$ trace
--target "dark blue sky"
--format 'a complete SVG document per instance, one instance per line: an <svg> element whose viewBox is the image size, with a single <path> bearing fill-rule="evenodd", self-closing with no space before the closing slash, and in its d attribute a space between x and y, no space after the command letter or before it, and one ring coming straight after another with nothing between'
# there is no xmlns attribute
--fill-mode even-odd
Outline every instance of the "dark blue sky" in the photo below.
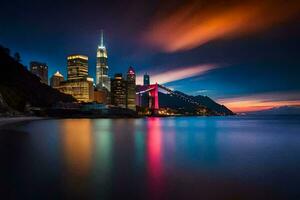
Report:
<svg viewBox="0 0 300 200"><path fill-rule="evenodd" d="M300 49L300 21L299 15L289 15L280 13L280 5L286 1L269 1L273 4L262 5L254 1L249 1L251 6L266 9L251 13L256 13L246 17L239 13L245 5L239 5L238 1L182 1L175 4L170 1L143 1L139 0L123 1L46 1L30 0L24 1L12 0L8 1L4 0L1 4L0 13L0 43L14 51L20 52L23 64L28 65L31 60L35 60L48 63L50 77L57 69L66 76L66 56L75 53L89 55L89 72L91 76L95 77L95 67L96 49L100 39L99 34L102 28L105 32L105 44L108 50L110 75L119 72L125 73L129 65L133 66L139 76L145 72L155 75L166 72L182 70L186 68L210 63L217 67L202 73L196 73L185 78L176 76L172 82L164 83L170 87L191 94L204 94L225 103L229 100L239 101L243 98L248 100L256 96L261 98L261 102L268 101L272 104L270 96L274 95L274 101L295 105L300 101L300 78ZM208 37L204 37L207 26L206 21L217 24L216 32L209 32ZM223 34L213 34L224 30L232 24L225 20L235 23L234 27ZM247 20L242 23L235 22L240 18ZM235 14L233 18L229 18L227 12ZM180 18L180 23L171 24ZM149 38L155 45L149 44ZM288 101L293 96L293 102ZM290 9L289 5L283 9ZM275 17L279 13L283 16ZM266 10L270 12L261 12Z"/></svg>

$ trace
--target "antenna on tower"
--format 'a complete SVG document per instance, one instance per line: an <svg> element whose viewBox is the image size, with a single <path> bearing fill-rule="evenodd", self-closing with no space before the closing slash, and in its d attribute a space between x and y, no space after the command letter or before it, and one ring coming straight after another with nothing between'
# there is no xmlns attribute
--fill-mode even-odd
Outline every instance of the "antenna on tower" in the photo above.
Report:
<svg viewBox="0 0 300 200"><path fill-rule="evenodd" d="M103 36L103 29L101 29L101 41L100 46L103 47L104 47Z"/></svg>

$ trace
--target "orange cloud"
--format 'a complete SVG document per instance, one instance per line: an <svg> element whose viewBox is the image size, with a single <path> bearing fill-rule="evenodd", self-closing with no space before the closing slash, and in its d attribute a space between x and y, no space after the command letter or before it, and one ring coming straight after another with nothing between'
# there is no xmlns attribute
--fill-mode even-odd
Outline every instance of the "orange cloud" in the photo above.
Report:
<svg viewBox="0 0 300 200"><path fill-rule="evenodd" d="M253 0L242 3L239 1L234 1L227 4L225 2L221 5L206 7L197 1L190 1L185 5L165 16L160 15L156 17L143 37L147 44L151 45L164 52L173 52L192 49L213 40L237 36L242 34L254 32L263 30L286 21L300 12L300 1L294 1L272 0L254 1Z"/></svg>
<svg viewBox="0 0 300 200"><path fill-rule="evenodd" d="M268 93L252 95L239 97L222 99L219 99L218 102L224 105L235 112L239 113L252 111L256 111L269 109L274 107L287 106L299 106L300 104L300 92L285 92L281 93Z"/></svg>
<svg viewBox="0 0 300 200"><path fill-rule="evenodd" d="M156 83L162 84L179 80L203 74L209 71L217 68L217 66L212 64L202 64L204 65L199 65L189 66L177 68L176 69L162 72L158 72L154 74L150 74L150 79L151 83ZM143 76L138 76L137 79L137 84L142 84L143 82Z"/></svg>

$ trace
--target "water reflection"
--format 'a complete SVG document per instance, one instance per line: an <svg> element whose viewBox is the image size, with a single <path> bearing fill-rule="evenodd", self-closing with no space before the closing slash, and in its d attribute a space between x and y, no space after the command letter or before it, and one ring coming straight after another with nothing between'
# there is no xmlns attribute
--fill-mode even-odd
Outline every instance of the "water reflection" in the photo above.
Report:
<svg viewBox="0 0 300 200"><path fill-rule="evenodd" d="M205 141L203 145L204 145L204 163L205 163L211 167L214 165L216 165L216 162L218 162L218 158L217 141L217 134L216 132L218 129L217 125L215 120L207 120L206 122L206 126L204 134L204 141Z"/></svg>
<svg viewBox="0 0 300 200"><path fill-rule="evenodd" d="M165 146L165 150L168 154L170 156L173 158L175 158L176 153L176 130L174 129L176 125L175 122L174 118L170 118L167 122L168 126L167 127L166 126L167 130L162 132L164 132L164 141L163 146Z"/></svg>
<svg viewBox="0 0 300 200"><path fill-rule="evenodd" d="M102 120L94 120L92 124L93 132L93 143L95 147L93 157L93 169L91 174L93 181L93 187L94 191L102 191L94 193L96 199L108 198L112 184L111 180L112 172L112 153L113 141L112 125L112 121L108 119L104 119Z"/></svg>
<svg viewBox="0 0 300 200"><path fill-rule="evenodd" d="M210 118L177 118L114 119L43 120L19 126L19 131L0 130L0 152L5 155L1 160L5 175L1 177L17 195L18 199L43 199L47 197L53 199L123 199L191 199L244 199L250 195L254 195L252 199L274 199L264 193L269 190L276 196L278 192L285 197L280 199L290 199L299 193L297 187L300 183L299 173L300 163L300 143L299 126L300 118L288 120L280 118L276 119Z"/></svg>
<svg viewBox="0 0 300 200"><path fill-rule="evenodd" d="M68 195L71 194L75 196L82 196L81 191L83 191L88 187L87 184L91 168L92 153L93 149L92 142L91 121L87 119L80 119L76 120L63 120L61 124L62 150L63 148L63 160L66 168L66 172L65 177L68 187L72 192L67 192Z"/></svg>
<svg viewBox="0 0 300 200"><path fill-rule="evenodd" d="M162 156L163 158L162 151L162 134L160 118L148 118L147 123L147 156L148 160L147 160L149 179L149 189L150 189L149 193L151 196L150 200L151 199L156 199L161 198L163 186L162 187L163 181L163 169Z"/></svg>
<svg viewBox="0 0 300 200"><path fill-rule="evenodd" d="M137 168L142 167L143 167L144 163L145 151L145 136L144 132L141 131L136 129L134 135L135 151L134 150L135 155L135 159L136 165Z"/></svg>

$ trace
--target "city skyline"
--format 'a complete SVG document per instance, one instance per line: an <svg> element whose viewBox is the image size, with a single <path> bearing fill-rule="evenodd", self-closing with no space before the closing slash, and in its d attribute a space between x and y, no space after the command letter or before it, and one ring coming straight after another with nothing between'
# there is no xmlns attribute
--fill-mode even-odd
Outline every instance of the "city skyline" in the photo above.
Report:
<svg viewBox="0 0 300 200"><path fill-rule="evenodd" d="M2 180L1 199L130 199L153 200L178 199L231 200L235 199L276 200L300 199L300 191L297 187L300 183L300 58L300 0L115 0L111 1L105 0L4 0L0 7L0 94L0 147Z"/></svg>
<svg viewBox="0 0 300 200"><path fill-rule="evenodd" d="M28 66L30 61L35 60L46 63L49 67L49 77L58 70L66 77L66 63L65 59L70 53L83 54L89 56L89 68L90 74L95 80L96 52L100 34L99 28L104 28L106 35L106 46L109 50L109 56L108 64L111 78L115 73L126 71L128 66L134 66L139 84L144 73L150 74L152 81L161 82L163 77L169 77L164 84L171 88L195 95L199 94L208 96L236 111L246 111L264 109L274 106L291 105L300 105L300 84L296 74L300 74L299 64L297 58L300 41L297 36L300 32L299 27L299 3L276 0L262 3L255 1L247 1L243 4L236 1L214 4L204 1L203 5L189 1L178 3L172 6L158 1L150 2L139 2L133 1L125 7L128 12L120 13L121 8L106 2L105 6L114 14L119 13L118 17L112 19L108 12L91 14L98 3L80 5L75 2L73 8L67 12L63 12L67 6L66 2L60 3L53 17L51 13L54 9L50 2L45 1L43 6L37 2L37 13L27 12L32 9L25 5L21 8L13 8L6 4L7 9L2 14L7 12L16 13L16 17L0 23L8 29L2 31L2 43L21 54L22 63ZM91 10L87 15L73 18L64 17L82 7ZM45 21L36 19L34 26L29 21L37 16L43 16L43 11L48 11L53 18L48 17ZM75 30L69 23L75 20L83 29ZM175 28L171 21L178 23L185 21L181 28ZM14 28L26 27L27 32L19 33ZM254 9L246 15L242 12L249 7ZM173 29L173 35L168 38L166 34ZM54 27L58 19L62 20L59 26ZM274 13L271 18L267 16L268 11ZM158 27L159 31L155 31L152 27ZM252 21L258 22L254 25L250 25ZM200 9L202 14L196 13ZM158 2L161 7L157 8ZM18 24L13 26L8 24ZM63 31L64 35L59 34ZM165 8L166 12L162 13Z"/></svg>

